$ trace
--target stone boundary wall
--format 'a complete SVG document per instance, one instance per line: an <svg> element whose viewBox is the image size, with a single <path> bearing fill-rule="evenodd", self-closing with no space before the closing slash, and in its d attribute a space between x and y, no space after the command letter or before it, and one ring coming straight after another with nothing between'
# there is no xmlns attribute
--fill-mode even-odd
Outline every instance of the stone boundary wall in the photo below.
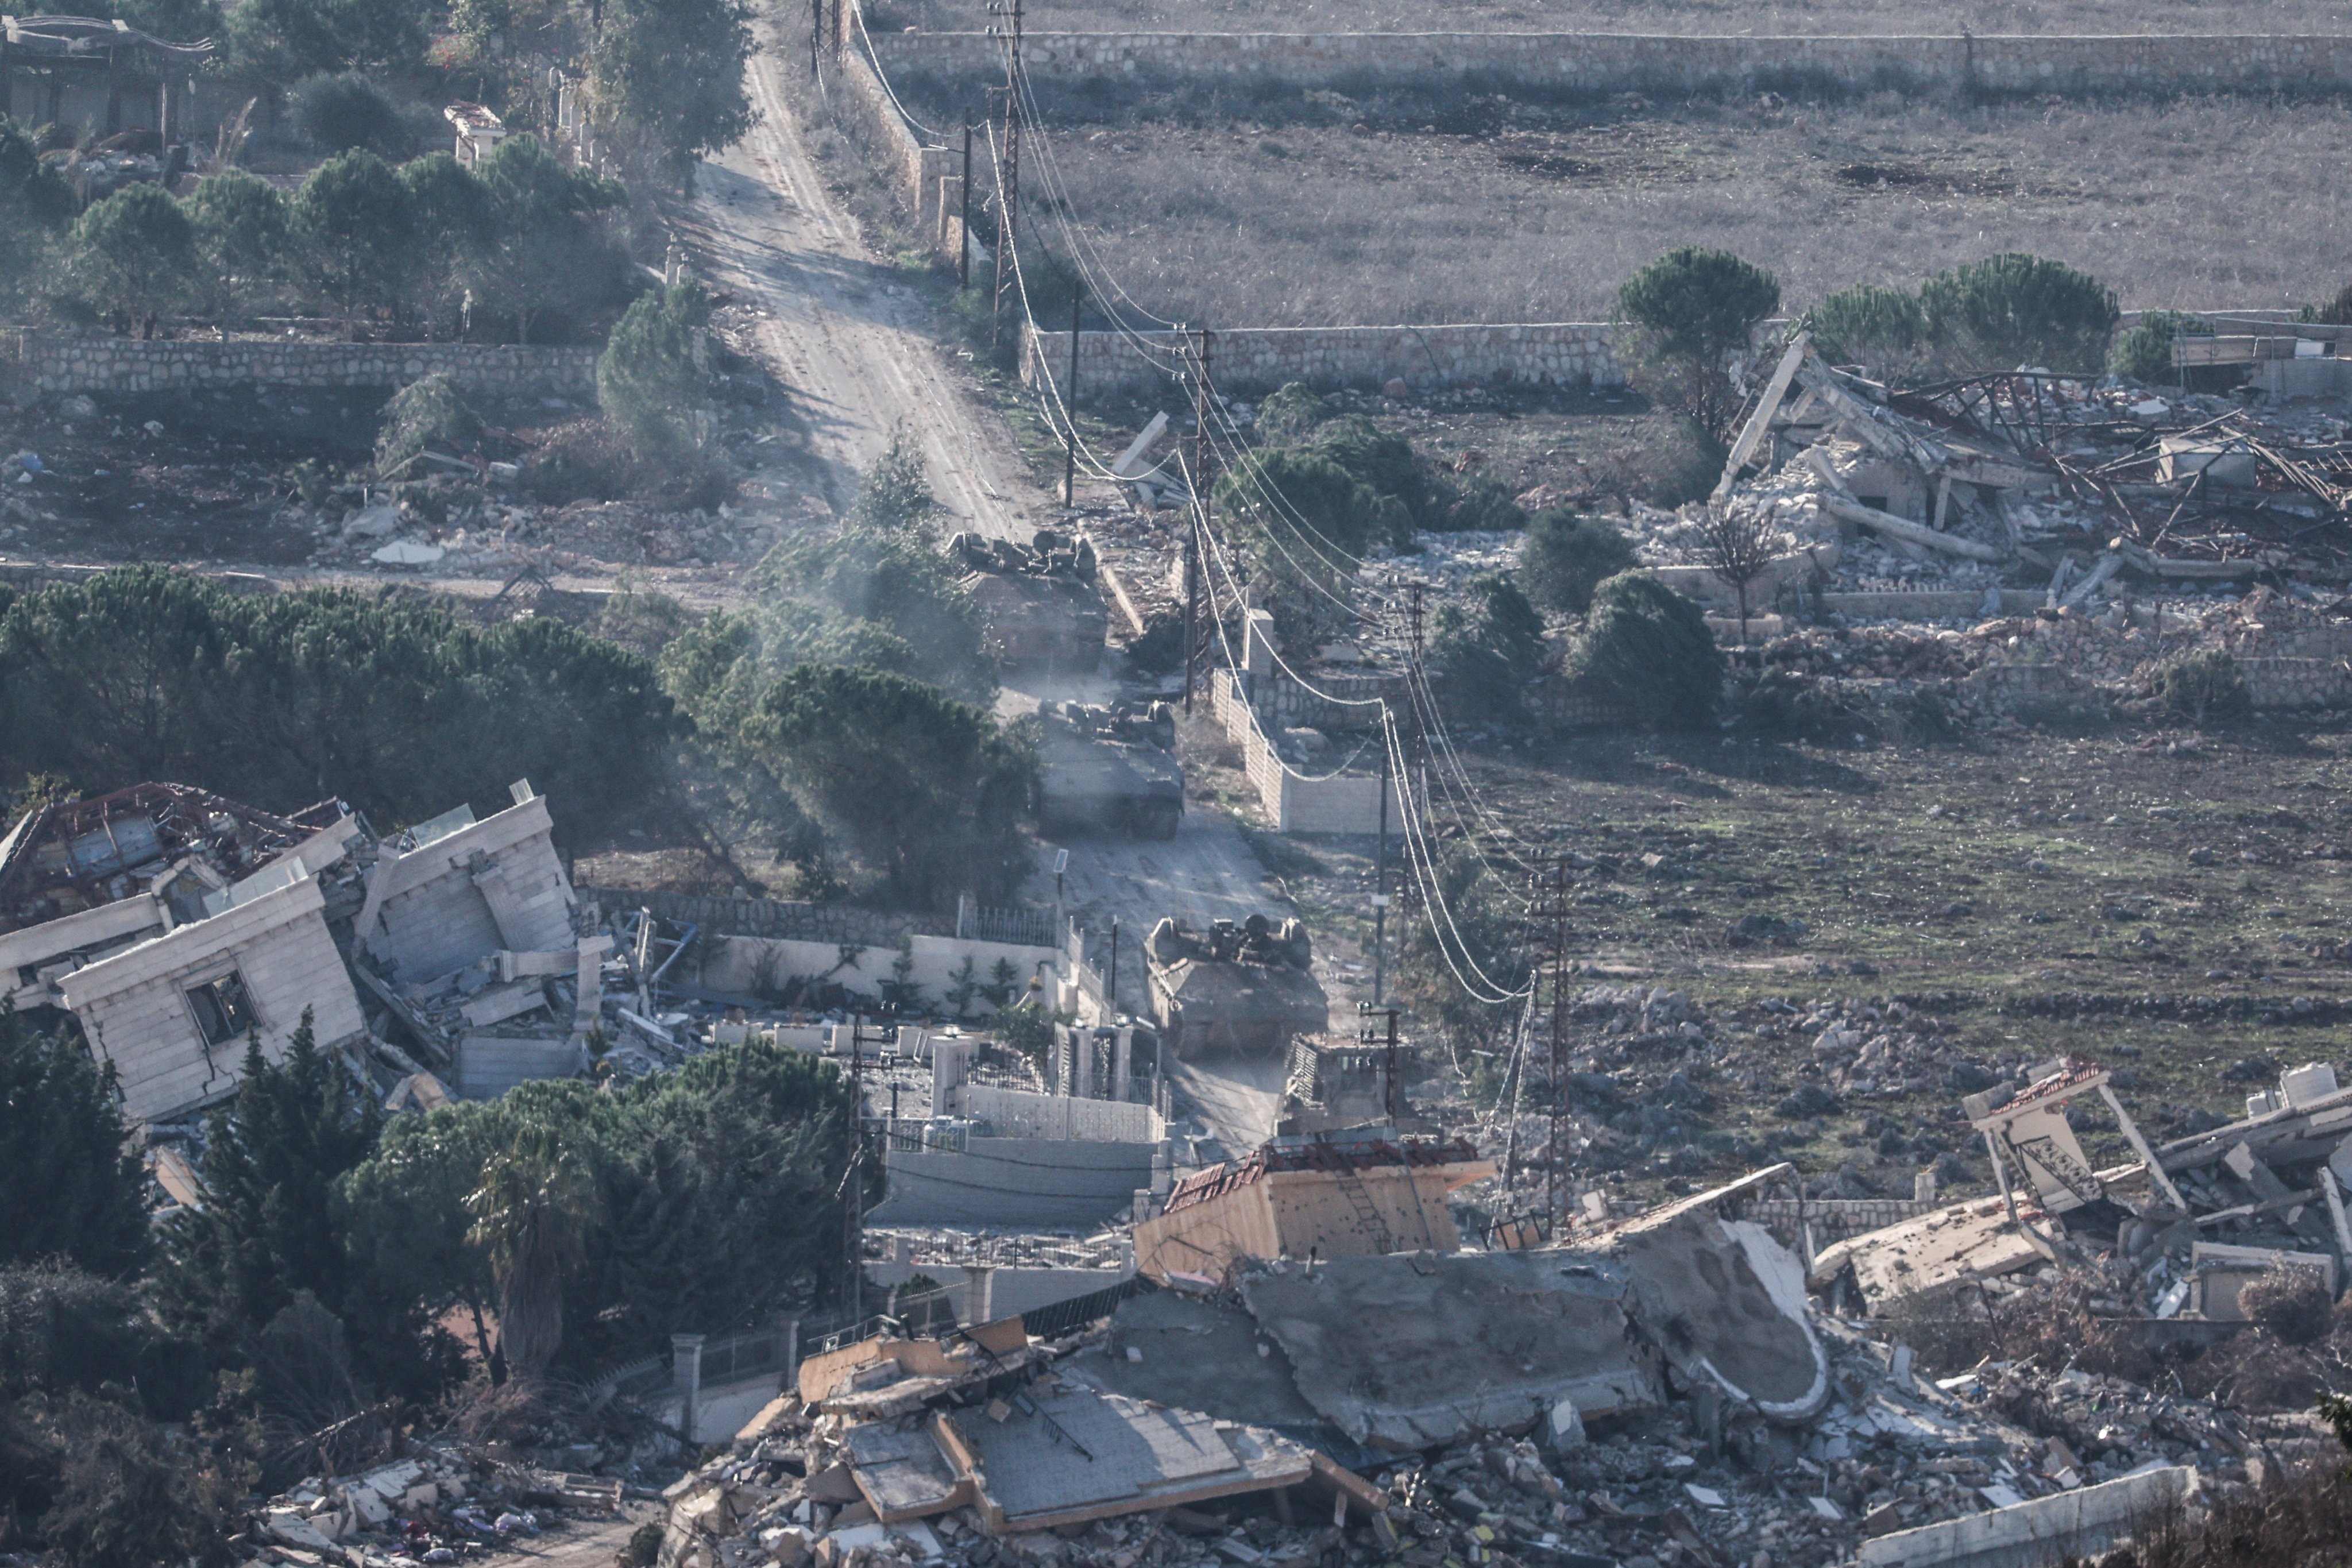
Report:
<svg viewBox="0 0 2352 1568"><path fill-rule="evenodd" d="M1045 84L1202 82L1295 89L1454 88L1467 81L1484 88L1588 95L1794 91L1941 91L1973 97L2239 92L2336 92L2352 89L2352 35L1741 37L1539 32L1298 34L1066 33L1032 30L1024 35L1028 75ZM969 77L1001 68L1001 45L980 32L915 32L876 36L876 55L889 74Z"/></svg>
<svg viewBox="0 0 2352 1568"><path fill-rule="evenodd" d="M139 340L109 336L65 336L21 329L15 374L20 395L185 391L245 384L317 387L401 387L430 374L444 374L465 391L497 396L594 395L597 350L592 347L251 340Z"/></svg>
<svg viewBox="0 0 2352 1568"><path fill-rule="evenodd" d="M2352 707L2352 667L2340 660L2300 658L2240 658L2239 664L2252 706L2259 710L2339 709Z"/></svg>
<svg viewBox="0 0 2352 1568"><path fill-rule="evenodd" d="M1582 386L1622 386L1625 379L1609 346L1610 327L1602 322L1256 328L1212 331L1210 348L1213 381L1230 394L1263 394L1294 380L1319 389L1374 385L1396 377L1417 388L1503 383ZM1077 382L1081 405L1107 395L1139 395L1174 385L1168 369L1187 339L1171 331L1129 335L1106 331L1079 333ZM1069 332L1027 329L1020 364L1024 384L1037 384L1042 372L1059 388L1069 375Z"/></svg>

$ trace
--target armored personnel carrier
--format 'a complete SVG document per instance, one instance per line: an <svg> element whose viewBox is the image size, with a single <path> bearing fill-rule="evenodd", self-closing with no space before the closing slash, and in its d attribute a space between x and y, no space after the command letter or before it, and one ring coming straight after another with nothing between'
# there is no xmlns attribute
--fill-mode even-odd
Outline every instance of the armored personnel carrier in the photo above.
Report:
<svg viewBox="0 0 2352 1568"><path fill-rule="evenodd" d="M1041 772L1036 812L1045 831L1111 831L1144 838L1173 838L1183 811L1184 774L1174 756L1174 716L1165 702L1095 707L1068 702L1041 704Z"/></svg>
<svg viewBox="0 0 2352 1568"><path fill-rule="evenodd" d="M1108 616L1097 581L1097 561L1090 541L1041 529L1028 546L969 532L956 533L949 542L950 553L968 570L963 580L1000 647L1006 664L1016 668L1046 666L1085 673L1095 670L1105 645Z"/></svg>
<svg viewBox="0 0 2352 1568"><path fill-rule="evenodd" d="M1168 917L1158 923L1145 942L1153 1014L1170 1054L1179 1058L1213 1051L1282 1057L1297 1035L1323 1033L1328 1026L1328 1000L1312 973L1309 938L1296 918L1275 926L1260 914L1241 922L1216 921L1206 933L1195 933Z"/></svg>

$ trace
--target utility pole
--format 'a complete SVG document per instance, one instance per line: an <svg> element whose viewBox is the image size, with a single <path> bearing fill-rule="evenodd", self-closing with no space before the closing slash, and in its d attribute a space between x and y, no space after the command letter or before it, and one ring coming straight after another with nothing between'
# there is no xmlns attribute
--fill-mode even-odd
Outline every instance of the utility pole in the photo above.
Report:
<svg viewBox="0 0 2352 1568"><path fill-rule="evenodd" d="M852 1323L863 1318L862 1227L863 1169L865 1152L862 1055L863 1016L853 1014L851 1026L851 1057L849 1115L850 1148L843 1188L845 1294Z"/></svg>
<svg viewBox="0 0 2352 1568"><path fill-rule="evenodd" d="M1428 700L1428 689L1423 669L1423 584L1417 581L1408 584L1408 621L1410 646L1410 675L1407 692L1413 710L1414 746L1411 763L1417 775L1408 783L1415 789L1419 809L1425 809L1429 798L1426 783L1427 764L1426 722L1423 715L1423 703ZM1413 689L1417 686L1421 694L1415 698Z"/></svg>
<svg viewBox="0 0 2352 1568"><path fill-rule="evenodd" d="M990 8L1007 18L1007 84L1001 90L1003 100L1003 140L998 163L999 224L992 347L1001 343L1003 312L1005 297L1015 279L1005 264L1016 242L1019 204L1020 158L1019 139L1021 116L1019 110L1023 37L1022 0L1000 0Z"/></svg>
<svg viewBox="0 0 2352 1568"><path fill-rule="evenodd" d="M821 67L820 52L823 31L824 0L812 0L812 28L810 41L810 65L813 77L819 74Z"/></svg>
<svg viewBox="0 0 2352 1568"><path fill-rule="evenodd" d="M1075 286L1071 306L1070 340L1067 386L1064 411L1067 426L1066 437L1065 509L1072 508L1074 501L1075 457L1077 438L1076 426L1080 315L1084 294L1083 283Z"/></svg>
<svg viewBox="0 0 2352 1568"><path fill-rule="evenodd" d="M1392 786L1392 763L1385 733L1381 738L1379 823L1376 854L1376 884L1373 900L1375 932L1373 953L1373 1004L1376 1008L1384 999L1385 919L1390 900L1387 881L1387 838L1389 827L1389 800ZM1384 708L1381 721L1385 728L1387 717Z"/></svg>
<svg viewBox="0 0 2352 1568"><path fill-rule="evenodd" d="M1360 1016L1385 1017L1386 1026L1384 1042L1377 1030L1368 1027L1359 1028L1359 1041L1367 1044L1385 1043L1386 1056L1383 1072L1383 1109L1392 1131L1398 1131L1401 1123L1402 1104L1401 1085L1402 1050L1398 1032L1400 1009L1360 1003L1358 1009Z"/></svg>
<svg viewBox="0 0 2352 1568"><path fill-rule="evenodd" d="M1215 460L1208 424L1213 399L1211 332L1202 328L1197 334L1197 345L1184 345L1192 350L1193 422L1189 440L1190 459L1187 478L1192 496L1193 537L1189 545L1185 687L1187 713L1192 710L1192 695L1200 667L1207 665L1212 637L1211 629L1198 628L1201 553L1208 545ZM1215 618L1213 592L1210 596L1210 619ZM1178 328L1180 339L1187 329Z"/></svg>
<svg viewBox="0 0 2352 1568"><path fill-rule="evenodd" d="M1115 913L1110 920L1110 941L1108 959L1108 973L1107 981L1108 1001L1115 1023L1119 1012L1118 988L1118 963L1120 924L1118 917Z"/></svg>
<svg viewBox="0 0 2352 1568"><path fill-rule="evenodd" d="M1185 607L1183 624L1183 708L1188 716L1192 712L1197 628L1199 615L1200 569L1199 526L1197 513L1188 508L1185 546Z"/></svg>
<svg viewBox="0 0 2352 1568"><path fill-rule="evenodd" d="M1555 858L1551 887L1552 951L1551 957L1552 1001L1549 1073L1550 1100L1549 1144L1546 1161L1546 1221L1556 1230L1560 1222L1564 1189L1564 1131L1567 1116L1564 1050L1567 1024L1567 949L1569 933L1568 861L1565 852Z"/></svg>
<svg viewBox="0 0 2352 1568"><path fill-rule="evenodd" d="M968 122L963 129L962 175L960 189L960 212L958 272L960 290L968 288L971 247L970 224L973 137L972 128Z"/></svg>

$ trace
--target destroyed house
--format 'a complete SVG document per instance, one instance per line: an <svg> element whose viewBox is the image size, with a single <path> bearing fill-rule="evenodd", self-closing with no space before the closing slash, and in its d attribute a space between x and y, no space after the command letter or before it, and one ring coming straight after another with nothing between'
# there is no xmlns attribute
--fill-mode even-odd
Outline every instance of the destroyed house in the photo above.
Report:
<svg viewBox="0 0 2352 1568"><path fill-rule="evenodd" d="M514 805L480 821L464 805L384 841L355 922L356 969L368 990L397 1018L433 1068L453 1072L457 1092L467 1098L493 1098L519 1081L571 1075L585 1063L582 1041L596 1019L607 937L580 938L575 930L578 900L553 845L548 803L520 780L511 787Z"/></svg>
<svg viewBox="0 0 2352 1568"><path fill-rule="evenodd" d="M365 1033L364 1020L328 922L360 901L351 845L362 837L358 821L333 801L283 818L183 784L150 783L88 800L46 804L26 814L0 842L0 957L17 1008L57 1007L74 1016L92 1055L116 1068L125 1115L143 1122L174 1120L226 1097L236 1088L248 1037L258 1038L267 1058L278 1060L308 1009L320 1044L332 1047Z"/></svg>
<svg viewBox="0 0 2352 1568"><path fill-rule="evenodd" d="M1383 1128L1352 1132L1274 1139L1244 1160L1209 1166L1174 1187L1160 1213L1134 1226L1138 1268L1157 1280L1184 1274L1221 1280L1242 1258L1361 1257L1402 1251L1453 1252L1462 1244L1446 1200L1453 1191L1495 1173L1493 1162L1480 1158L1466 1140L1393 1142Z"/></svg>

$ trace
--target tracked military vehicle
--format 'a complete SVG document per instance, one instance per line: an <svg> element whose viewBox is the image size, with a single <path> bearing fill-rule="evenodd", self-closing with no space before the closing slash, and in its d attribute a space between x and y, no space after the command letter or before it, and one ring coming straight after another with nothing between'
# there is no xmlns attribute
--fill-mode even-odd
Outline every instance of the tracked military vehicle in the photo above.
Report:
<svg viewBox="0 0 2352 1568"><path fill-rule="evenodd" d="M1174 1058L1217 1052L1283 1057L1297 1035L1323 1033L1328 1026L1328 999L1312 973L1309 938L1301 921L1291 918L1276 928L1261 914L1241 922L1216 921L1206 933L1192 931L1171 918L1160 921L1145 942L1153 1014L1164 1044Z"/></svg>
<svg viewBox="0 0 2352 1568"><path fill-rule="evenodd" d="M950 553L968 571L963 580L1010 668L1048 667L1084 674L1096 669L1105 647L1108 614L1097 582L1097 564L1091 542L1085 538L1041 529L1028 546L970 532L956 533L949 542Z"/></svg>
<svg viewBox="0 0 2352 1568"><path fill-rule="evenodd" d="M1040 782L1036 814L1045 831L1111 832L1144 838L1168 839L1176 836L1183 809L1184 774L1174 756L1174 717L1167 703L1126 703L1111 709L1068 702L1047 702L1041 706Z"/></svg>

